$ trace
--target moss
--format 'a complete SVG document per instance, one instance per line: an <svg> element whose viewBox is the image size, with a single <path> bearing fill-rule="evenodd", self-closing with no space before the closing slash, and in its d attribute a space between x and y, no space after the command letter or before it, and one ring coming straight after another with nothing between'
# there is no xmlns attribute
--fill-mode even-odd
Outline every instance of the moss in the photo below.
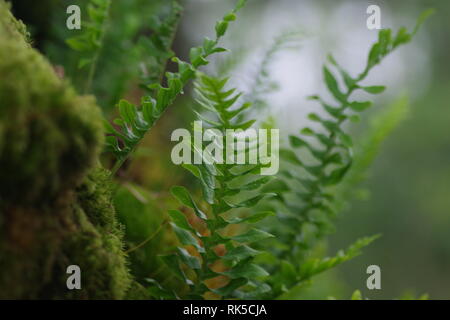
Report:
<svg viewBox="0 0 450 320"><path fill-rule="evenodd" d="M102 126L100 113L92 97L79 97L72 88L57 77L51 66L37 51L28 48L23 38L11 37L10 24L3 22L0 28L1 49L0 54L0 96L0 166L3 172L0 193L5 199L31 203L51 201L59 194L76 186L97 157L102 141Z"/></svg>
<svg viewBox="0 0 450 320"><path fill-rule="evenodd" d="M27 46L31 42L30 33L28 32L26 27L22 21L15 19L10 10L11 4L3 1L0 1L0 13L2 17L2 23L4 31L8 33L11 38L15 38L17 39L22 38Z"/></svg>
<svg viewBox="0 0 450 320"><path fill-rule="evenodd" d="M123 299L131 283L131 278L126 265L126 258L122 248L122 233L118 224L114 218L115 214L108 191L109 183L105 176L105 170L95 169L78 189L83 190L77 194L77 198L70 206L46 207L35 210L18 206L10 207L2 212L6 218L5 232L0 243L0 298L101 299ZM66 286L66 267L73 264L77 265L81 268L82 289L70 291ZM100 220L104 221L100 224L92 223ZM93 218L94 213L98 218Z"/></svg>
<svg viewBox="0 0 450 320"><path fill-rule="evenodd" d="M91 291L96 297L105 298L124 298L125 294L131 283L131 278L126 263L126 258L123 249L123 233L120 226L115 217L115 211L111 201L111 184L108 171L98 168L89 173L83 184L77 190L77 198L76 206L82 211L77 216L78 225L81 232L74 236L68 248L68 252L79 252L79 261L83 261L79 265L82 270L93 271L89 274L85 274L86 291ZM101 290L105 291L104 297Z"/></svg>
<svg viewBox="0 0 450 320"><path fill-rule="evenodd" d="M77 188L78 199L87 216L92 223L107 232L122 236L120 232L118 233L116 217L113 206L111 202L111 196L113 189L113 184L110 178L110 172L104 169L98 168L89 173L81 186Z"/></svg>
<svg viewBox="0 0 450 320"><path fill-rule="evenodd" d="M107 171L93 166L98 162L100 149L103 144L102 117L92 97L81 97L65 82L56 76L50 64L28 44L21 24L13 19L4 2L0 0L0 163L2 182L0 186L0 280L0 298L55 299L124 299L128 289L133 283L127 267L126 257L123 251L122 230L116 219L111 199L110 183ZM66 268L73 264L80 266L82 290L68 290L66 286Z"/></svg>

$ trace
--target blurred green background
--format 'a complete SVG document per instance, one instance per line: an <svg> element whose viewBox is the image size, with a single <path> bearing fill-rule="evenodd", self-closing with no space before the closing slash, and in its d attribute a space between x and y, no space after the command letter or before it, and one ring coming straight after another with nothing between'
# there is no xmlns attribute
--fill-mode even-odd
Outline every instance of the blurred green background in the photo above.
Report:
<svg viewBox="0 0 450 320"><path fill-rule="evenodd" d="M270 78L280 88L265 94L269 107L260 114L261 120L268 116L273 116L284 137L308 123L305 116L314 106L305 96L324 92L320 68L330 51L344 67L354 73L361 71L371 43L375 40L377 31L366 28L367 6L379 4L382 14L382 27L398 29L402 24L411 29L422 10L434 7L437 12L427 23L413 43L393 54L369 77L368 83L388 85L388 92L377 100L369 119L387 108L402 93L409 95L410 105L408 115L385 142L366 180L361 187L365 196L357 198L340 214L335 233L329 239L327 249L330 255L362 236L382 233L382 237L364 251L363 255L320 277L313 286L305 291L299 298L348 298L355 289L360 289L365 297L373 299L392 299L408 294L429 293L432 299L450 299L450 12L450 0L399 0L395 1L335 0L251 0L227 36L224 46L233 49L231 53L214 60L208 70L212 72L227 70L232 75L233 83L246 92L251 92L262 58L276 36L287 30L298 32L300 44L276 54L270 64ZM133 49L137 39L151 22L145 18L157 12L164 16L166 1L134 0L113 0L110 30L96 77L94 91L107 117L111 116L112 108L121 96L139 97L138 83L128 80L138 76L140 52ZM187 127L193 117L190 98L181 98L164 117L146 143L146 147L124 179L140 183L149 193L154 210L138 209L144 216L138 227L149 226L147 234L129 232L131 243L140 243L162 219L151 216L162 210L160 199L166 199L169 186L190 178L169 161L170 154L169 135L174 128ZM70 4L85 5L86 1L42 0L37 2L13 1L15 14L29 25L37 47L48 55L53 64L62 66L75 84L80 80L75 66L76 56L63 42L71 34L65 27L65 8ZM212 36L214 21L233 5L233 0L185 0L183 17L175 40L174 51L182 58L187 57L188 49L201 41L204 36ZM366 290L366 267L372 264L380 265L382 273L382 290ZM357 139L363 136L370 122L364 122L351 128ZM132 258L136 261L147 259L140 267L150 268L146 254L141 252ZM119 214L134 206L125 200L118 204ZM153 252L155 245L150 243L147 252ZM135 262L138 274L146 275ZM130 216L122 216L122 221L126 224Z"/></svg>

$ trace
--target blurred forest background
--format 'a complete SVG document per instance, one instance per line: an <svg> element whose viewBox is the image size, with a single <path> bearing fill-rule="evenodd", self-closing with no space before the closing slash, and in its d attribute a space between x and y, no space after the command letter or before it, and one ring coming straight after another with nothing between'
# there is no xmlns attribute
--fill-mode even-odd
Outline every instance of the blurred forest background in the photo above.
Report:
<svg viewBox="0 0 450 320"><path fill-rule="evenodd" d="M362 70L370 44L376 39L377 31L366 28L367 7L372 4L380 5L382 14L382 27L397 29L401 26L413 27L416 19L425 8L435 8L437 12L411 44L392 55L369 76L368 83L388 85L388 92L379 98L366 120L352 128L356 138L363 137L372 117L388 108L402 92L410 97L409 111L398 127L386 141L356 200L340 215L336 230L329 240L326 248L331 254L362 236L382 233L382 237L364 251L363 255L322 276L297 298L348 298L353 290L360 289L365 297L373 299L390 299L410 294L429 293L432 299L450 299L450 27L450 0L398 0L394 1L336 0L251 0L228 35L224 47L231 48L233 52L221 56L208 68L212 72L229 72L235 85L250 94L263 58L278 35L289 33L294 39L290 47L275 54L267 66L272 85L264 94L268 106L258 115L262 121L271 115L284 137L306 124L306 114L316 105L305 97L324 92L321 69L329 51L347 69L356 74ZM193 118L191 98L186 94L166 113L134 160L126 175L121 177L125 183L116 203L121 220L127 226L127 242L138 243L154 231L161 222L168 191L171 186L180 183L190 183L190 176L170 162L170 134L174 128L188 127ZM109 29L94 82L94 92L107 117L111 118L115 103L123 96L135 101L139 99L139 60L147 55L136 45L148 32L148 27L157 22L146 19L156 10L165 16L168 0L113 0ZM87 1L67 0L28 1L17 0L13 2L15 15L28 25L37 47L47 55L55 66L62 66L75 84L86 75L76 69L77 54L69 49L63 40L73 35L65 26L66 9L69 4L85 5ZM233 5L232 0L185 0L183 14L173 49L182 59L187 56L189 48L199 43L206 36L212 36L214 21ZM145 249L132 255L137 274L155 266L149 256L162 241L147 244ZM366 267L372 264L380 265L382 272L382 290L366 290ZM145 194L147 201L135 203L126 196L129 192ZM139 183L145 189L139 190L126 181Z"/></svg>

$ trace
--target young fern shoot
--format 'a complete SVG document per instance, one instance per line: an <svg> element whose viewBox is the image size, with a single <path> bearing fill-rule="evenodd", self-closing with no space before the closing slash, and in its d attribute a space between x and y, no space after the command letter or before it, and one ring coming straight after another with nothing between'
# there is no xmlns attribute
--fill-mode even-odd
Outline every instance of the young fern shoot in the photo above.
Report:
<svg viewBox="0 0 450 320"><path fill-rule="evenodd" d="M146 134L153 126L167 108L173 103L177 96L183 93L183 89L189 81L195 78L196 72L200 67L209 64L207 59L210 55L227 50L218 46L219 41L225 34L228 28L230 22L235 21L237 12L245 5L246 0L239 0L235 8L215 24L216 38L212 40L206 37L202 46L192 48L190 51L190 62L185 62L175 57L171 60L178 64L178 73L166 72L167 84L166 88L159 83L153 83L147 87L155 93L142 96L140 107L138 107L125 100L121 100L118 104L120 118L114 120L114 124L120 127L118 129L114 128L109 122L105 122L107 135L106 146L117 158L116 162L112 170L112 174L115 174L130 155Z"/></svg>

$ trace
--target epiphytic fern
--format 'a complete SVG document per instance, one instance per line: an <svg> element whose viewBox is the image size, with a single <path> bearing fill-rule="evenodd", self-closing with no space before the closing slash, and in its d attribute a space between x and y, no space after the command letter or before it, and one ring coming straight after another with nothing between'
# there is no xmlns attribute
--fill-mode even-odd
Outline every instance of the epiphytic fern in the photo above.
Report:
<svg viewBox="0 0 450 320"><path fill-rule="evenodd" d="M195 77L197 68L208 64L207 58L214 53L226 51L218 45L219 39L223 37L226 32L230 22L235 20L236 14L245 4L246 0L239 0L235 8L216 24L216 37L214 41L206 37L202 46L192 48L190 52L190 63L182 61L176 57L171 59L178 64L178 73L166 72L167 83L167 87L163 87L160 83L156 83L150 84L148 88L154 90L154 94L142 97L140 106L138 107L125 100L121 100L118 104L119 111L121 117L113 122L120 127L119 131L110 124L106 123L107 134L111 134L107 137L107 147L118 158L112 170L113 174L118 170L145 135L159 118L169 105L171 105L177 96L183 92L183 89L189 81Z"/></svg>
<svg viewBox="0 0 450 320"><path fill-rule="evenodd" d="M389 29L381 30L377 41L371 48L365 68L361 74L355 77L350 76L335 60L330 54L328 58L330 65L337 71L337 75L326 65L323 69L324 79L328 90L336 101L337 105L327 102L319 96L312 96L311 99L318 101L322 107L322 114L314 112L309 114L309 119L322 127L321 131L307 127L301 130L302 137L295 135L289 137L290 144L293 149L307 150L308 156L299 157L297 153L290 149L281 150L281 157L292 165L291 170L283 172L284 178L283 189L279 191L281 205L277 207L283 231L277 239L282 243L274 253L280 259L279 266L273 270L274 276L271 282L273 289L272 293L274 297L287 291L310 279L312 275L330 268L346 260L342 254L331 260L311 260L306 257L314 244L332 229L331 221L336 215L336 199L335 190L352 166L353 161L352 138L342 129L347 120L359 120L359 114L371 106L373 102L352 100L352 94L358 90L377 95L385 90L385 86L364 86L360 84L367 76L371 69L378 64L390 53L399 46L409 42L421 24L431 12L427 11L421 17L412 34L402 27L394 37ZM373 238L360 240L352 247L355 252L371 242ZM337 76L341 78L346 90L341 90Z"/></svg>
<svg viewBox="0 0 450 320"><path fill-rule="evenodd" d="M202 298L208 292L212 292L222 298L254 298L263 292L269 291L271 287L258 281L269 274L264 269L252 262L253 257L259 253L248 245L273 236L263 231L249 227L248 224L256 223L273 214L272 212L253 212L249 209L253 207L262 199L272 195L261 192L260 188L272 178L268 176L260 176L257 172L261 166L257 164L251 165L239 164L215 163L207 160L218 155L197 150L193 152L201 155L204 163L196 165L187 164L184 166L198 178L203 188L204 201L209 204L209 209L205 212L200 209L201 205L197 203L184 187L174 187L171 192L183 205L193 210L201 224L207 229L201 233L190 223L182 212L175 210L170 211L173 229L182 245L175 254L163 257L169 266L173 268L178 276L190 286L190 298ZM208 129L212 135L225 137L227 129L246 131L254 120L239 123L235 121L239 114L250 106L246 102L239 107L234 107L240 95L233 90L224 89L228 79L217 78L201 75L196 87L200 105L208 112L214 114L215 119L199 115L200 120L210 125ZM225 276L227 281L218 285L207 285L206 282ZM193 271L193 276L190 280L182 270L187 267ZM224 146L224 140L213 138L213 143L219 146ZM248 154L252 147L250 141L241 152ZM241 230L239 234L227 234L230 228ZM187 247L195 248L195 254L188 253ZM225 143L223 154L227 152L229 145Z"/></svg>

